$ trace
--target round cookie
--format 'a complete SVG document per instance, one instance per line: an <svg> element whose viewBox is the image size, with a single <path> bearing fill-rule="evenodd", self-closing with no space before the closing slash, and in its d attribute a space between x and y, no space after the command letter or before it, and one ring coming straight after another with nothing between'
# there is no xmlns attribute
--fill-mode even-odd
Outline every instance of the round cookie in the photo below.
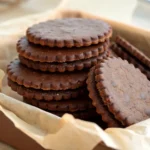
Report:
<svg viewBox="0 0 150 150"><path fill-rule="evenodd" d="M37 45L30 43L29 42L26 38L27 37L24 37L20 39L17 44L17 50L20 56L21 56L28 59L33 61L46 62L60 62L58 63L66 62L70 62L85 59L98 56L99 55L109 48L109 40L107 40L103 43L98 44L96 45L92 45L87 47L83 47L77 48L78 47L69 48L63 47L65 48L59 48L55 47L51 48L50 47Z"/></svg>
<svg viewBox="0 0 150 150"><path fill-rule="evenodd" d="M55 47L77 47L88 46L93 44L97 44L101 42L103 42L107 39L111 37L112 33L112 29L110 25L105 22L101 20L94 19L74 18L64 18L66 19L61 19L51 20L34 25L32 27L28 28L26 34L29 41L35 44L39 44L43 46Z"/></svg>
<svg viewBox="0 0 150 150"><path fill-rule="evenodd" d="M58 101L50 101L48 102L43 100L39 101L35 99L28 99L24 97L24 101L32 105L44 110L54 111L69 112L83 111L88 110L94 108L92 104L90 99L86 96L79 96L81 97L72 100Z"/></svg>
<svg viewBox="0 0 150 150"><path fill-rule="evenodd" d="M18 83L16 84L22 85L28 88L40 89L45 90L61 90L76 89L80 87L82 87L86 84L87 72L88 71L73 72L59 73L51 73L36 71L30 69L19 63L21 62L17 59L16 59L8 65L7 69L8 77L11 81L16 82Z"/></svg>
<svg viewBox="0 0 150 150"><path fill-rule="evenodd" d="M72 99L78 97L80 95L82 95L87 92L86 88L81 88L70 90L54 91L55 90L51 91L52 90L48 91L47 91L39 89L27 88L14 82L9 79L8 80L8 85L10 86L12 90L16 91L16 92L24 97L28 98L28 99L45 100L45 101L58 100L56 101L63 100Z"/></svg>
<svg viewBox="0 0 150 150"><path fill-rule="evenodd" d="M95 65L100 61L101 61L107 57L109 56L109 50L106 51L102 54L96 57L93 57L88 59L80 60L72 62L62 63L46 63L42 62L32 61L21 56L19 56L20 62L30 68L37 70L53 72L61 72L72 71L79 70L88 69Z"/></svg>
<svg viewBox="0 0 150 150"><path fill-rule="evenodd" d="M89 74L88 72L87 87L87 88L89 92L89 96L92 100L93 107L94 105L96 108L96 112L101 115L102 120L106 123L107 123L108 127L120 127L122 126L121 123L120 123L117 121L112 113L110 113L107 107L108 106L105 106L100 95L99 95L98 91L96 87L95 75L94 70L95 72L95 65L92 69L91 67Z"/></svg>
<svg viewBox="0 0 150 150"><path fill-rule="evenodd" d="M97 66L95 72L95 76L97 88L101 96L103 101L107 106L110 112L114 114L116 119L118 119L123 125L128 126L149 118L150 114L149 115L150 105L150 82L146 77L144 74L142 74L140 70L135 68L134 66L123 60L119 58L109 58L102 63L98 65Z"/></svg>

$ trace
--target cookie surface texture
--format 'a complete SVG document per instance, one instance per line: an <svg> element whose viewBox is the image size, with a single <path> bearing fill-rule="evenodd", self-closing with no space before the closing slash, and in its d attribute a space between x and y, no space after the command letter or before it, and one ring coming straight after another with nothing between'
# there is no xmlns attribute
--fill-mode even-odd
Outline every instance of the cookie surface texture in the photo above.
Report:
<svg viewBox="0 0 150 150"><path fill-rule="evenodd" d="M118 119L122 124L126 126L131 125L149 118L150 114L149 115L150 105L150 82L146 77L144 74L142 74L140 70L136 68L132 65L125 61L119 58L109 58L99 65L99 67L95 70L97 86L98 91L101 96L103 101L107 106L110 112L114 114L116 119Z"/></svg>

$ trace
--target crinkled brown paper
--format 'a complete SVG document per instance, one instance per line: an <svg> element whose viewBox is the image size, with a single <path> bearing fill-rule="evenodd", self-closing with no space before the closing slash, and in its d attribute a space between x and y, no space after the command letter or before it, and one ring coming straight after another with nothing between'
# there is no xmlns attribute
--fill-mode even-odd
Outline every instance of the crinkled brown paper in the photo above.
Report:
<svg viewBox="0 0 150 150"><path fill-rule="evenodd" d="M144 121L137 124L131 126L125 129L119 128L109 128L104 131L97 125L93 123L82 121L83 120L74 119L71 115L67 114L60 118L54 115L45 112L37 108L28 105L18 100L21 100L21 97L16 94L15 92L11 91L7 84L5 75L3 82L2 91L0 94L0 110L13 122L16 127L33 139L46 149L65 150L91 150L102 140L107 146L115 149L126 150L150 150L150 119ZM30 26L35 23L49 19L52 19L66 17L70 17L101 18L84 12L67 10L61 10L60 7L52 12L46 12L42 14L38 15L31 16L1 24L0 27L0 86L4 75L3 69L5 71L8 63L17 56L17 53L15 47L18 39L25 34L26 28ZM148 51L150 47L150 32L139 29L104 19L112 25L114 29L114 35L119 33L140 48L150 57L150 53Z"/></svg>

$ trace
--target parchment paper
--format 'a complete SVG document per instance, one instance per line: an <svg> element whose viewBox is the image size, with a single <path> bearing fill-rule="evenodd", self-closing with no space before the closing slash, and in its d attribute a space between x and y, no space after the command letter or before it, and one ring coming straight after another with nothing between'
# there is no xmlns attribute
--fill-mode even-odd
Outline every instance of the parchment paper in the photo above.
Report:
<svg viewBox="0 0 150 150"><path fill-rule="evenodd" d="M56 117L56 116L29 105L25 104L18 100L22 99L16 95L18 94L12 92L8 87L6 83L6 75L4 81L3 79L2 93L0 93L0 109L15 125L15 126L33 139L46 149L65 150L92 150L101 140L108 146L116 149L127 150L150 150L150 119L146 120L135 125L129 127L125 129L117 128L109 128L104 131L97 125L93 123L87 122L81 120L75 119L70 115L66 114L62 118ZM8 63L17 56L16 49L15 49L17 40L24 35L27 27L35 23L39 22L43 20L59 18L66 17L92 17L99 18L98 16L94 16L90 14L84 12L67 10L62 10L60 8L51 12L47 12L40 15L35 15L30 17L17 20L0 25L0 68L5 71ZM150 56L149 50L150 46L150 33L146 31L118 23L105 19L112 25L114 29L114 36L118 33L125 37L139 47L149 56ZM4 74L0 71L0 78L1 80ZM0 83L2 82L0 79Z"/></svg>

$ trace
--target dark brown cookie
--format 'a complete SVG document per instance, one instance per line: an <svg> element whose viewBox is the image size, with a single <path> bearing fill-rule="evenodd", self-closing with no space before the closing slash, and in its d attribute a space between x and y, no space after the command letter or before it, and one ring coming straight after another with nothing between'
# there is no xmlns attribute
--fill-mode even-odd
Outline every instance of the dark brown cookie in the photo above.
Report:
<svg viewBox="0 0 150 150"><path fill-rule="evenodd" d="M90 119L97 116L97 114L95 110L96 109L90 109L85 111L71 112L57 112L51 111L50 113L54 114L60 117L61 117L65 114L67 113L73 115L75 118L84 120L88 120L89 122L89 118Z"/></svg>
<svg viewBox="0 0 150 150"><path fill-rule="evenodd" d="M43 46L56 47L73 47L73 46L77 47L88 46L93 44L97 44L101 42L103 42L107 39L112 36L112 30L111 26L103 21L94 19L73 18L72 18L64 18L66 19L62 19L52 20L34 25L27 30L26 34L29 41L35 44L39 44Z"/></svg>
<svg viewBox="0 0 150 150"><path fill-rule="evenodd" d="M131 125L133 124L149 118L150 114L148 113L150 109L150 82L146 77L144 74L142 74L140 70L136 68L131 64L130 64L125 60L123 60L119 58L109 58L102 63L98 65L95 71L95 76L97 88L101 96L103 101L107 106L110 112L114 114L116 119L118 119L122 124L126 126Z"/></svg>
<svg viewBox="0 0 150 150"><path fill-rule="evenodd" d="M8 79L8 84L11 88L11 89L15 91L19 94L29 99L44 100L48 101L55 100L61 100L72 99L78 97L80 95L82 95L87 92L86 88L80 88L72 90L55 91L46 91L39 89L27 88L21 85L19 85L16 83Z"/></svg>
<svg viewBox="0 0 150 150"><path fill-rule="evenodd" d="M71 112L57 111L46 111L48 112L60 117L61 117L65 114L67 113L72 115L76 118L79 119L88 120L88 121L92 119L93 118L97 117L98 114L96 112L94 108L91 109L90 109L83 111ZM31 105L31 104L30 100L29 102L27 101L25 102Z"/></svg>
<svg viewBox="0 0 150 150"><path fill-rule="evenodd" d="M48 102L43 100L39 101L35 99L30 99L24 98L24 101L32 105L44 110L55 111L61 111L70 112L83 111L88 110L94 108L92 104L90 98L89 100L88 96L79 96L81 97L72 100L58 101L50 101Z"/></svg>
<svg viewBox="0 0 150 150"><path fill-rule="evenodd" d="M117 121L112 113L110 113L107 107L108 106L105 106L101 98L101 97L98 92L97 87L96 89L95 75L94 70L95 72L95 67L91 68L91 69L88 75L87 83L87 87L89 92L89 96L92 100L93 107L94 105L96 108L96 112L101 115L103 121L107 123L108 125L108 127L121 127L121 124Z"/></svg>
<svg viewBox="0 0 150 150"><path fill-rule="evenodd" d="M69 48L63 47L65 48L59 48L55 47L51 48L46 46L34 45L36 44L29 43L25 36L24 37L20 39L17 44L17 50L19 54L25 58L35 61L44 62L71 62L73 61L85 59L97 56L103 53L109 46L109 42L107 39L104 43L96 44L98 45L93 45L86 47L76 48L78 47Z"/></svg>
<svg viewBox="0 0 150 150"><path fill-rule="evenodd" d="M90 109L85 111L71 112L60 112L56 111L58 112L54 111L56 112L53 111L49 112L56 115L60 117L61 117L65 114L67 113L72 115L76 118L79 119L88 120L92 118L97 116L97 114L95 110L96 109Z"/></svg>
<svg viewBox="0 0 150 150"><path fill-rule="evenodd" d="M150 58L149 58L138 49L126 40L119 36L117 36L116 41L117 44L126 51L130 54L136 58L142 63L148 67L150 70Z"/></svg>
<svg viewBox="0 0 150 150"><path fill-rule="evenodd" d="M72 71L79 70L88 69L97 64L97 62L101 61L107 57L109 56L109 50L106 51L102 54L100 56L94 57L88 59L80 60L72 62L62 63L48 63L33 61L25 58L21 56L19 56L20 62L30 68L32 68L36 70L46 71L53 72L59 72Z"/></svg>
<svg viewBox="0 0 150 150"><path fill-rule="evenodd" d="M58 73L51 73L36 71L30 69L21 64L19 60L17 59L16 59L8 65L7 69L8 77L11 81L16 82L18 83L16 84L22 85L28 88L40 89L45 90L62 90L75 89L85 86L86 82L87 75L87 71L74 72Z"/></svg>
<svg viewBox="0 0 150 150"><path fill-rule="evenodd" d="M124 60L126 60L130 63L134 65L135 67L140 69L142 73L144 73L150 81L150 68L147 67L149 66L144 65L138 60L126 51L124 50L116 44L114 42L111 46L113 51L120 57Z"/></svg>

